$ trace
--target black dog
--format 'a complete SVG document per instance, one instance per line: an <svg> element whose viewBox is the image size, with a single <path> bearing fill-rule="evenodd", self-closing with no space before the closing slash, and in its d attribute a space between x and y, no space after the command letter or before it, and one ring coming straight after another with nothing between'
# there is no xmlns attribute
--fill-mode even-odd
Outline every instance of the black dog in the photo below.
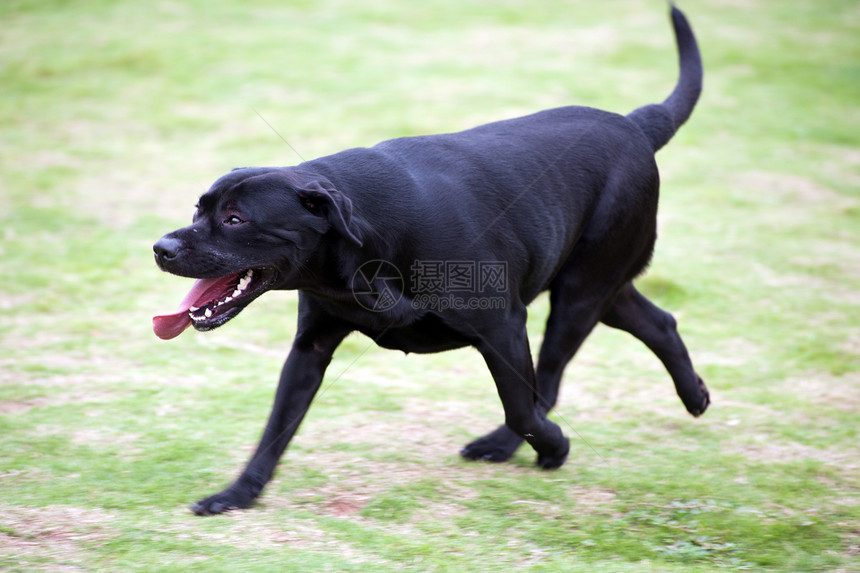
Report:
<svg viewBox="0 0 860 573"><path fill-rule="evenodd" d="M298 331L281 375L274 406L256 453L234 485L192 506L199 515L249 507L265 486L311 403L337 345L352 331L361 331L381 347L425 354L472 345L481 353L495 381L504 409L506 424L462 449L464 458L498 462L508 460L525 439L536 451L538 466L549 469L564 464L570 445L560 428L546 417L556 400L563 369L598 322L627 331L647 345L665 365L688 412L698 417L710 404L707 389L695 371L672 317L644 298L631 283L648 265L655 242L659 179L654 155L689 117L701 91L702 69L697 43L683 13L671 9L679 54L681 79L664 103L641 107L626 117L590 108L566 107L482 126L459 133L389 140L369 149L353 149L291 167L237 169L221 178L200 199L192 225L165 235L153 246L160 269L198 280L176 313L154 317L156 335L171 339L190 325L203 332L224 324L267 289L299 290ZM535 370L526 331L526 306L544 290L549 290L551 309Z"/></svg>

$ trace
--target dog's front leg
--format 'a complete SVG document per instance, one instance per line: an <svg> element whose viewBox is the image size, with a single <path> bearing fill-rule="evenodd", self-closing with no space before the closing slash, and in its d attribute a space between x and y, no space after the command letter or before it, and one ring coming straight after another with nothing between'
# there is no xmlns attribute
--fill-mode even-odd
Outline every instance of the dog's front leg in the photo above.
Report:
<svg viewBox="0 0 860 573"><path fill-rule="evenodd" d="M495 381L504 408L506 428L529 443L538 453L537 465L545 469L559 468L566 460L569 450L569 441L563 434L559 426L547 419L544 408L539 407L534 372L525 325L525 318L505 329L494 329L490 335L481 335L481 341L476 346L484 358Z"/></svg>
<svg viewBox="0 0 860 573"><path fill-rule="evenodd" d="M223 491L200 501L191 507L192 511L199 515L219 514L229 510L249 507L259 495L272 476L280 458L299 426L321 384L325 370L337 346L351 330L347 328L324 325L322 320L303 330L300 319L300 327L282 371L272 411L257 449L244 471L234 483Z"/></svg>

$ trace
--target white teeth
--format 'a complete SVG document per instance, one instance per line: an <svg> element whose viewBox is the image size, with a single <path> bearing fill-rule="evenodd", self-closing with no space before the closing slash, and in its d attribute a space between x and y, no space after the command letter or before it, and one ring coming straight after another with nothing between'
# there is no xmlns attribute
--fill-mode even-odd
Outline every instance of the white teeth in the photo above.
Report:
<svg viewBox="0 0 860 573"><path fill-rule="evenodd" d="M201 309L201 307L193 306L189 306L189 313L192 320L198 322L211 318L213 315L213 308L217 308L241 296L251 283L253 278L253 270L248 270L244 276L240 280L235 290L223 300L214 304L214 306L206 309L202 316L193 314Z"/></svg>
<svg viewBox="0 0 860 573"><path fill-rule="evenodd" d="M242 293L249 285L252 281L253 275L253 270L249 270L240 280L235 291L230 295L234 298L242 294Z"/></svg>
<svg viewBox="0 0 860 573"><path fill-rule="evenodd" d="M228 296L223 300L219 302L216 304L216 308L228 303L233 300L233 297Z"/></svg>

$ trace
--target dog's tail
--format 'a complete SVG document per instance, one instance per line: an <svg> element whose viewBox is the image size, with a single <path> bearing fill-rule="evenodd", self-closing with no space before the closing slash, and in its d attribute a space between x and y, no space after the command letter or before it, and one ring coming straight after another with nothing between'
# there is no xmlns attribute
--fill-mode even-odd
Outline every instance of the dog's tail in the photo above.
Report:
<svg viewBox="0 0 860 573"><path fill-rule="evenodd" d="M672 138L679 128L690 116L702 90L703 74L703 67L697 43L689 23L682 12L672 5L671 14L679 55L680 75L675 89L662 104L653 104L640 107L628 115L647 135L655 152L659 150Z"/></svg>

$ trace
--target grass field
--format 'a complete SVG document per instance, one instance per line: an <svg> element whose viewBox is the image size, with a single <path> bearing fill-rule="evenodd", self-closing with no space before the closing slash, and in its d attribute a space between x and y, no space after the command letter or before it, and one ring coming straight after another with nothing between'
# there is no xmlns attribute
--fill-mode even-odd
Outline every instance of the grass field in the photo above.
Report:
<svg viewBox="0 0 860 573"><path fill-rule="evenodd" d="M256 508L210 518L192 516L187 505L230 483L255 447L295 325L295 293L268 293L222 330L163 342L153 336L150 317L177 304L190 282L157 271L150 246L162 234L188 222L197 196L232 166L287 164L397 136L447 131L573 102L624 112L666 96L676 79L676 61L665 1L628 0L589 2L438 0L409 3L390 0L294 2L3 1L0 5L0 369L0 571L585 571L589 572L860 571L860 6L853 0L682 2L700 40L706 71L705 93L690 122L659 156L663 179L658 251L639 287L677 317L695 363L712 391L713 407L699 420L686 414L658 360L626 334L599 327L568 369L556 418L572 441L570 462L557 472L540 472L526 448L505 465L473 464L458 458L458 447L502 421L492 381L476 351L405 357L353 336L339 349L322 392ZM534 348L539 343L547 302L540 298L529 315Z"/></svg>

